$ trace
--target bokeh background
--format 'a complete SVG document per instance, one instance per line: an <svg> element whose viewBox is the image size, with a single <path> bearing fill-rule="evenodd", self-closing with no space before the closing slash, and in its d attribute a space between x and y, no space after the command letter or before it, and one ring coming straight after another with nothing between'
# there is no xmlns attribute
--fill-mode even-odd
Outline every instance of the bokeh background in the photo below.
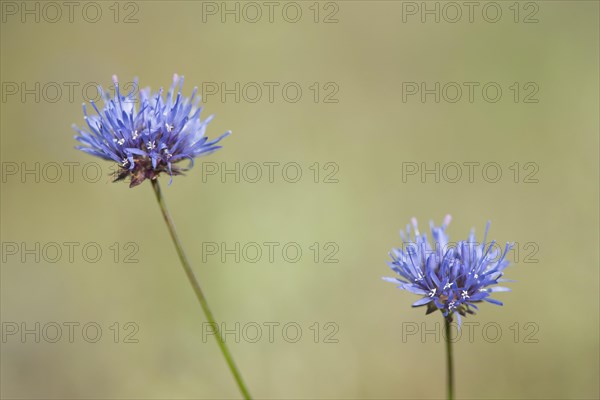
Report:
<svg viewBox="0 0 600 400"><path fill-rule="evenodd" d="M278 168L271 184L264 169L260 182L209 175L200 161L187 177L162 178L165 197L216 316L229 329L260 324L264 334L257 344L227 336L232 352L255 398L296 398L444 398L445 360L443 342L433 334L403 337L408 326L440 331L441 316L409 307L416 297L380 280L388 274L388 250L401 244L398 231L415 215L423 227L452 213L451 239L462 240L473 226L480 235L487 220L492 220L491 237L502 243L515 240L520 251L507 273L513 292L498 294L505 307L482 304L471 344L465 335L456 345L457 396L470 399L595 399L599 397L598 148L599 112L599 5L594 1L498 2L503 16L494 24L483 19L480 2L470 23L466 7L459 22L449 23L451 8L436 21L402 13L408 5L392 1L297 2L303 17L293 24L281 15L286 3L277 1L272 23L262 2L262 18L253 24L254 11L237 2L139 1L126 3L98 2L103 16L94 24L81 16L86 3L78 3L70 23L66 8L55 23L55 11L34 2L22 3L41 14L21 20L22 2L2 6L1 42L1 154L3 169L1 201L3 256L1 271L1 394L3 398L237 398L239 393L213 339L201 340L204 318L178 261L149 184L130 190L126 184L110 184L110 164L74 150L72 123L82 124L82 86L94 81L109 87L113 73L126 83L139 76L142 86L169 86L173 72L186 76L185 93L205 83L259 83L264 89L261 99L205 96L203 115L217 114L208 131L211 137L232 129L223 149L202 161L233 169L236 163L297 162L304 174L298 183L286 182ZM472 103L464 96L456 103L411 97L403 102L403 82L498 82L504 93L496 104L483 100L479 86ZM497 162L504 173L498 183L488 183L477 168L473 183L464 175L458 183L402 176L404 163ZM279 250L271 263L265 253L257 263L203 254L203 242L225 243L230 248L252 242L298 243L304 252L298 263L285 262ZM12 326L29 328L60 325L63 337L56 342L8 334ZM35 247L58 242L64 254L55 262L24 255L22 246ZM86 262L80 251L85 243L97 243L103 252L98 263ZM99 324L103 334L96 344L84 340L80 328L87 323ZM297 344L283 339L281 326L292 321L303 329ZM286 101L280 89L291 81L303 89L299 102ZM481 330L486 323L503 329L498 341L486 340ZM102 166L103 177L94 183L95 167L84 180L81 169L92 162ZM524 103L526 82L537 84L536 103ZM526 182L524 164L535 163L537 183ZM239 24L231 14L221 22L222 7L241 9ZM335 182L325 183L325 163L336 165ZM323 263L329 241L334 243L336 263ZM21 91L40 83L39 101ZM68 258L66 242L77 242L73 263ZM40 178L20 174L39 163ZM277 82L272 103L263 82ZM509 87L518 81L522 91L516 103ZM62 176L54 183L52 170L52 163L60 163ZM273 344L267 339L269 322L277 323ZM310 248L315 241L322 248L317 263ZM69 343L67 322L79 323ZM521 174L515 183L511 166L518 161ZM64 89L58 100L51 86L54 81ZM71 183L65 163L76 163ZM336 326L335 344L324 339ZM315 183L313 164L319 162L319 183ZM332 88L339 89L330 102L323 101ZM64 82L76 83L71 99ZM321 91L315 103L313 84L317 81ZM135 264L123 262L133 248ZM124 339L137 326L133 344ZM20 251L14 256L8 243L17 243ZM321 334L315 344L314 322ZM115 261L113 243L121 249ZM116 321L120 337L113 340Z"/></svg>

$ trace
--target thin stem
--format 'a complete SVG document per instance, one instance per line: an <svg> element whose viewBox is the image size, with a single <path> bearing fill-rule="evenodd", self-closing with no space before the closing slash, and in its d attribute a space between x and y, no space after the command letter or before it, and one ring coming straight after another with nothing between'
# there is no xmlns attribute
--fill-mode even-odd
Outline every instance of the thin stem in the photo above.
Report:
<svg viewBox="0 0 600 400"><path fill-rule="evenodd" d="M447 396L448 400L454 400L454 376L453 361L452 342L450 325L453 320L449 314L448 316L444 318L445 322L445 336L447 359Z"/></svg>
<svg viewBox="0 0 600 400"><path fill-rule="evenodd" d="M242 394L245 399L251 399L249 392L243 381L242 377L234 362L234 361L221 335L220 330L210 309L208 303L189 263L177 234L176 229L161 193L160 187L157 179L152 179L151 183L164 218L177 251L180 260L189 281L192 287L209 323L213 328L215 332L214 336Z"/></svg>

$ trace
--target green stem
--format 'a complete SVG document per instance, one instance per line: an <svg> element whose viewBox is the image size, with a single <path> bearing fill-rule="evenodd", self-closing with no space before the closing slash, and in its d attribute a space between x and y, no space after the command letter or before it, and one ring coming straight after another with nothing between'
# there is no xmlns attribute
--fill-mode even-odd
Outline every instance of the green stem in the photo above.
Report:
<svg viewBox="0 0 600 400"><path fill-rule="evenodd" d="M447 359L447 396L448 400L454 400L454 379L453 358L452 345L451 332L450 325L452 321L451 315L447 315L449 316L444 318L445 322L445 336Z"/></svg>
<svg viewBox="0 0 600 400"><path fill-rule="evenodd" d="M220 330L210 309L207 301L196 278L189 262L185 254L181 243L179 239L173 222L169 213L161 192L159 184L157 179L152 179L151 183L164 218L175 246L183 268L209 323L213 328L215 332L214 336L223 355L233 375L241 393L245 399L251 399L249 392L243 381L241 374L237 368L221 334Z"/></svg>

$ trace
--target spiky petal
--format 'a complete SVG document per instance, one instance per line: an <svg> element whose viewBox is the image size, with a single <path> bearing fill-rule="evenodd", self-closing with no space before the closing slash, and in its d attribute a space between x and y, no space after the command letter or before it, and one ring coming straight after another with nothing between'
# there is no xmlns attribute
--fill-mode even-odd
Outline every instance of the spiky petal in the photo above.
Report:
<svg viewBox="0 0 600 400"><path fill-rule="evenodd" d="M82 106L87 127L83 128L73 125L78 134L74 138L83 144L75 148L92 155L118 163L119 168L114 180L131 178L130 188L139 185L146 179L156 179L160 173L165 172L172 176L180 174L184 169L177 165L180 161L189 160L192 167L194 158L209 154L221 148L218 143L232 132L226 132L210 142L205 135L206 126L214 116L210 116L203 121L200 117L201 109L198 105L200 99L195 88L190 98L182 97L181 90L184 79L175 73L171 87L164 98L162 88L157 92L152 93L149 88L141 89L137 97L138 82L136 78L134 88L129 94L121 95L117 76L112 76L116 91L114 98L99 88L104 102L104 108L100 111L95 103L90 103L96 114L88 115L86 104Z"/></svg>
<svg viewBox="0 0 600 400"><path fill-rule="evenodd" d="M446 229L451 219L448 214L441 227L437 227L430 223L433 242L429 242L427 235L419 232L416 219L412 218L412 228L408 224L405 232L400 232L404 244L403 248L393 249L390 255L392 259L388 264L398 277L383 277L384 280L397 284L399 288L423 296L412 305L415 307L427 305L428 313L440 309L445 317L456 313L460 315L473 314L473 309L477 309L476 303L484 301L499 305L503 304L489 296L494 292L509 291L509 288L494 286L502 281L503 270L508 266L509 262L505 257L513 245L507 243L503 251L495 247L495 242L486 243L490 222L487 223L482 243L476 243L473 230L467 240L459 242L454 246L450 246Z"/></svg>

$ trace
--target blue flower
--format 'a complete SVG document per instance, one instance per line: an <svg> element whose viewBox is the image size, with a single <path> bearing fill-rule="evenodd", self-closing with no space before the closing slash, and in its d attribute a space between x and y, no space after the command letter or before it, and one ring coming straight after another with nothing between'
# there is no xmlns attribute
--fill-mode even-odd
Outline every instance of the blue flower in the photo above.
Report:
<svg viewBox="0 0 600 400"><path fill-rule="evenodd" d="M433 243L430 243L426 234L420 234L416 219L412 219L414 234L411 235L411 227L407 224L406 233L400 232L405 247L393 250L390 254L392 261L388 263L391 268L399 277L383 277L384 280L397 284L399 288L423 296L413 304L413 307L428 305L427 314L439 309L445 317L451 318L456 312L460 323L460 315L474 314L473 309L478 309L475 303L485 301L502 306L500 301L490 298L491 293L509 291L510 289L494 285L508 280L501 279L504 269L510 264L506 257L513 245L507 243L503 252L495 247L496 241L486 243L490 222L487 223L485 233L481 244L476 243L473 229L467 241L461 241L454 245L450 244L446 229L452 219L448 214L440 228L430 224Z"/></svg>
<svg viewBox="0 0 600 400"><path fill-rule="evenodd" d="M117 78L113 76L116 92L114 98L100 90L104 103L104 108L101 112L92 100L91 104L97 115L88 115L85 104L83 108L87 129L72 126L79 133L74 138L84 144L76 148L92 155L117 162L119 166L114 181L131 177L130 188L139 185L146 179L156 179L161 172L165 172L172 176L180 174L185 170L175 164L188 159L192 167L194 158L211 153L220 148L217 143L232 132L227 132L210 142L205 135L206 126L213 119L212 115L204 120L199 119L202 107L198 107L197 87L193 91L191 98L182 97L181 92L184 78L175 74L171 88L163 99L163 89L151 94L149 87L139 91L139 111L137 107L138 99L136 95L137 79L132 91L125 95L121 95ZM177 94L174 94L178 83Z"/></svg>

